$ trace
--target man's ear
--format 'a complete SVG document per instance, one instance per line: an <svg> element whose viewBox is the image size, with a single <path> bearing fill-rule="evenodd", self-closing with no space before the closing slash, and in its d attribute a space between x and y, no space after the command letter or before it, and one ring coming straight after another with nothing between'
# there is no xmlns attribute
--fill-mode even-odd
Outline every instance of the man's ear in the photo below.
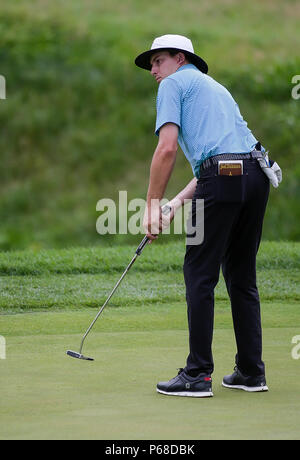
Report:
<svg viewBox="0 0 300 460"><path fill-rule="evenodd" d="M176 55L178 64L182 65L185 62L186 58L184 54L185 53L180 52Z"/></svg>

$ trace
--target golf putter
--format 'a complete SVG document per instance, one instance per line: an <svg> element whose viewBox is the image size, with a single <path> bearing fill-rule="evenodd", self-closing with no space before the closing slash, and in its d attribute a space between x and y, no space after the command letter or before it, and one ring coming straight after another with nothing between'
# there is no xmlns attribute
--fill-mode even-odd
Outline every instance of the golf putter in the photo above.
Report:
<svg viewBox="0 0 300 460"><path fill-rule="evenodd" d="M82 350L84 342L87 336L96 322L99 317L111 298L126 275L136 260L139 255L140 255L150 239L146 236L145 236L136 250L134 256L129 264L109 295L105 302L102 306L94 319L85 333L82 339L80 347L79 352L74 351L70 350L67 350L67 355L75 358L90 361L94 361L94 359L90 357L87 357L82 354ZM167 204L162 207L162 213L166 215L170 213L171 207Z"/></svg>

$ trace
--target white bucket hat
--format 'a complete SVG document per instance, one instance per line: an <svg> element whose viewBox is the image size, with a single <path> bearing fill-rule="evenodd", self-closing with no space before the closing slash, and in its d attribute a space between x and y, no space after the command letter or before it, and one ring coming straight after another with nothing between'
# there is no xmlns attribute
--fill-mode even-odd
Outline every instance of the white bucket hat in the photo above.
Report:
<svg viewBox="0 0 300 460"><path fill-rule="evenodd" d="M168 34L155 39L152 44L151 49L139 55L135 60L135 64L140 67L147 70L151 70L150 57L155 53L159 51L172 49L173 50L178 50L178 52L182 51L186 55L188 60L204 73L208 73L208 67L205 61L194 53L194 49L191 40L186 37L180 35L176 35Z"/></svg>

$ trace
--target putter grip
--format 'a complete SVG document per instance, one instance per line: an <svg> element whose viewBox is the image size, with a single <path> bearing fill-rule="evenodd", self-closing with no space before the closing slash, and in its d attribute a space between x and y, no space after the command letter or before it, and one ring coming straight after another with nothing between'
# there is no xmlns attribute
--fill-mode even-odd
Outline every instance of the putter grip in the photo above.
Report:
<svg viewBox="0 0 300 460"><path fill-rule="evenodd" d="M146 236L145 236L138 247L135 254L140 255L142 251L148 242L149 240L150 239Z"/></svg>
<svg viewBox="0 0 300 460"><path fill-rule="evenodd" d="M149 238L146 236L145 236L138 247L135 254L140 255L146 245L149 241ZM170 205L167 204L162 207L162 213L166 215L166 214L170 213L171 209Z"/></svg>

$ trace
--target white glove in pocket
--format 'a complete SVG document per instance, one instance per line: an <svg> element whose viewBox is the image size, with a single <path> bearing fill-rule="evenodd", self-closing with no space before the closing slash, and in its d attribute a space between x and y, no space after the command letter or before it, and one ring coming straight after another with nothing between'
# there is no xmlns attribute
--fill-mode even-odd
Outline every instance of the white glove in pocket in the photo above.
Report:
<svg viewBox="0 0 300 460"><path fill-rule="evenodd" d="M258 158L257 160L259 163L264 173L265 173L273 187L277 188L281 182L282 180L282 171L277 162L274 162L272 166L270 166L269 158L268 156L268 152L266 152L266 154L262 157L264 158Z"/></svg>

